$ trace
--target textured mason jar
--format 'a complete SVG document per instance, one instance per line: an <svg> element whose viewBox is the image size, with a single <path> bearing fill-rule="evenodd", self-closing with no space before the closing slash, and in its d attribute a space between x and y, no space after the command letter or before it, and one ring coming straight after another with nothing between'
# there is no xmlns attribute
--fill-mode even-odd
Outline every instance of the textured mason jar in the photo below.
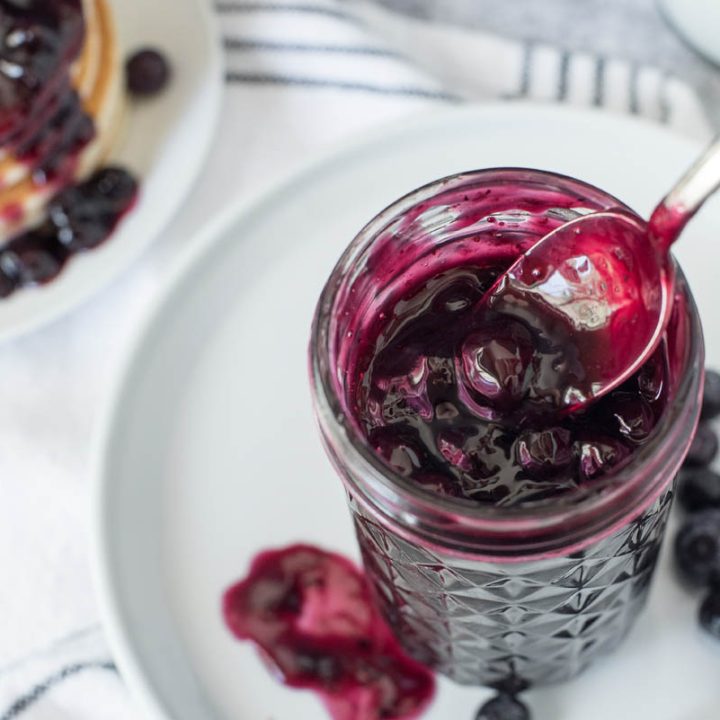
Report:
<svg viewBox="0 0 720 720"><path fill-rule="evenodd" d="M432 495L397 474L373 453L351 411L347 391L348 343L354 318L371 311L372 301L386 290L376 278L377 246L391 236L396 247L406 247L409 264L420 247L430 244L442 258L442 247L456 240L457 226L467 235L477 217L477 197L520 193L532 208L533 198L558 198L557 214L569 219L578 213L623 206L621 202L596 188L566 177L531 170L499 169L455 175L419 189L386 209L363 229L339 261L324 290L317 309L311 343L311 372L315 407L325 447L346 488L365 567L378 605L409 654L459 683L500 687L557 682L574 676L622 641L645 603L671 506L673 481L688 450L699 417L704 355L702 333L692 296L678 268L676 309L668 332L669 402L650 438L617 473L586 490L578 490L539 507L495 508ZM577 206L570 212L565 206L572 201ZM495 203L493 212L504 210Z"/></svg>

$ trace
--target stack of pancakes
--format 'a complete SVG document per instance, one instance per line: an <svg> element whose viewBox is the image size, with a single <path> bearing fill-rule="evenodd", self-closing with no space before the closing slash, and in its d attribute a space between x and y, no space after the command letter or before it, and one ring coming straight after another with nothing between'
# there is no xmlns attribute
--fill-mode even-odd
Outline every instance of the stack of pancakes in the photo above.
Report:
<svg viewBox="0 0 720 720"><path fill-rule="evenodd" d="M12 68L5 59L4 85L0 85L0 243L43 220L48 201L61 189L88 176L106 159L114 144L123 115L124 85L116 32L107 0L52 0L39 0L50 8L41 18L50 28L61 19L66 23L65 46L61 48L53 36L42 48L43 56L35 59L35 70L49 88L35 87L3 91L14 82ZM42 24L29 24L20 31L12 19L22 18L23 4L13 0L0 0L0 42L7 58L20 43L31 49L41 44L31 36L40 36L45 30ZM63 147L61 140L69 135L74 139L70 147ZM3 16L2 4L12 8ZM20 110L11 104L23 104Z"/></svg>

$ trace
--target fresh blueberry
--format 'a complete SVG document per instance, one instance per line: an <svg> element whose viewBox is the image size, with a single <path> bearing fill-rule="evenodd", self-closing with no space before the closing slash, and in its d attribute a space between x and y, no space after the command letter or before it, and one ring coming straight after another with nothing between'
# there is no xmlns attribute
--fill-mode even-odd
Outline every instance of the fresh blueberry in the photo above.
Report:
<svg viewBox="0 0 720 720"><path fill-rule="evenodd" d="M702 420L710 420L720 415L720 373L712 370L706 370L705 377L705 381L702 405Z"/></svg>
<svg viewBox="0 0 720 720"><path fill-rule="evenodd" d="M171 70L169 62L163 54L154 49L147 48L137 52L128 60L126 65L127 85L130 92L134 95L144 97L155 95L162 91L167 85L171 76Z"/></svg>
<svg viewBox="0 0 720 720"><path fill-rule="evenodd" d="M691 584L699 586L707 586L720 580L720 511L714 510L707 510L690 516L677 535L675 543L675 555L677 567L682 574Z"/></svg>
<svg viewBox="0 0 720 720"><path fill-rule="evenodd" d="M714 588L705 598L699 610L699 620L702 627L715 638L720 639L720 590Z"/></svg>
<svg viewBox="0 0 720 720"><path fill-rule="evenodd" d="M549 474L566 468L571 462L572 458L571 435L570 431L563 428L557 427L538 431L532 431L524 432L519 438L516 447L516 455L519 463L529 474Z"/></svg>
<svg viewBox="0 0 720 720"><path fill-rule="evenodd" d="M718 438L712 427L706 423L701 423L698 427L695 435L685 460L684 466L695 468L708 466L714 459L718 452Z"/></svg>
<svg viewBox="0 0 720 720"><path fill-rule="evenodd" d="M692 512L713 508L720 509L720 474L706 468L688 471L681 476L678 495L678 500L685 510Z"/></svg>
<svg viewBox="0 0 720 720"><path fill-rule="evenodd" d="M8 297L13 294L18 287L18 278L16 277L14 268L11 265L6 272L3 262L3 256L0 254L0 298L3 299Z"/></svg>
<svg viewBox="0 0 720 720"><path fill-rule="evenodd" d="M516 697L512 695L501 693L496 696L482 706L477 713L475 720L531 720L530 712L526 705Z"/></svg>

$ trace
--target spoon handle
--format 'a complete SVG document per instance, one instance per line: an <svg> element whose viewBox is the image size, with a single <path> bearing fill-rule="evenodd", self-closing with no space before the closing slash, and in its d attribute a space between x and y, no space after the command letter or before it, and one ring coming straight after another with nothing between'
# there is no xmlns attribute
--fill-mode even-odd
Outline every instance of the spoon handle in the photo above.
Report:
<svg viewBox="0 0 720 720"><path fill-rule="evenodd" d="M709 146L703 154L678 182L655 209L649 221L650 234L660 245L662 250L666 251L678 237L686 225L711 195L720 188L720 135Z"/></svg>

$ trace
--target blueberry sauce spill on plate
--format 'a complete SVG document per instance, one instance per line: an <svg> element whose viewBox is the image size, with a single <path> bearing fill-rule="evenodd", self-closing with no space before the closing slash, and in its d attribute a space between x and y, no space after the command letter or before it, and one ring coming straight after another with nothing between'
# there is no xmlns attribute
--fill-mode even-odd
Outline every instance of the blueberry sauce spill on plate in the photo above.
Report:
<svg viewBox="0 0 720 720"><path fill-rule="evenodd" d="M431 672L405 655L373 604L367 580L348 559L307 545L298 545L281 550L265 552L254 558L247 578L227 590L223 600L223 613L228 627L237 638L254 641L272 668L287 686L312 690L319 694L335 720L367 720L415 718L427 707L434 693L434 680Z"/></svg>

